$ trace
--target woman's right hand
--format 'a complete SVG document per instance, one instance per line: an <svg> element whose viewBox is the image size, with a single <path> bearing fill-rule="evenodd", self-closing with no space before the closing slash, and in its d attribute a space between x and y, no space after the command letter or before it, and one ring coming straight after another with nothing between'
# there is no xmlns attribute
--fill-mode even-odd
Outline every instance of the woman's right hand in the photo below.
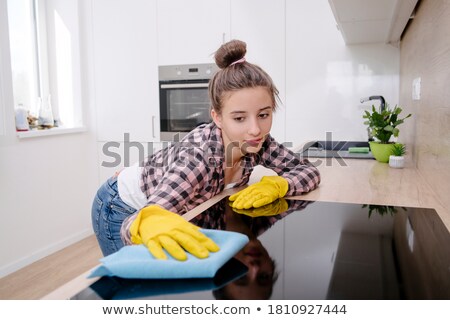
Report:
<svg viewBox="0 0 450 320"><path fill-rule="evenodd" d="M186 251L199 258L207 258L210 252L216 252L220 250L219 246L216 243L201 232L200 228L187 221L177 214L171 212L156 205L151 205L144 208L139 212L137 217L130 227L131 241L136 244L144 244L156 259L168 259L163 248L174 258L181 261L187 260L187 256Z"/></svg>

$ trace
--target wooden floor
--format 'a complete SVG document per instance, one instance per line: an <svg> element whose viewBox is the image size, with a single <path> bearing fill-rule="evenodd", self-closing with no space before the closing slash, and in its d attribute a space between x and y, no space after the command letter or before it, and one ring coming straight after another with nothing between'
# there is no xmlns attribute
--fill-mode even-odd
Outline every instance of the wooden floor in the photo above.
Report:
<svg viewBox="0 0 450 320"><path fill-rule="evenodd" d="M0 299L39 299L69 281L99 264L99 259L103 256L94 235L91 236L55 253L5 277L0 279Z"/></svg>

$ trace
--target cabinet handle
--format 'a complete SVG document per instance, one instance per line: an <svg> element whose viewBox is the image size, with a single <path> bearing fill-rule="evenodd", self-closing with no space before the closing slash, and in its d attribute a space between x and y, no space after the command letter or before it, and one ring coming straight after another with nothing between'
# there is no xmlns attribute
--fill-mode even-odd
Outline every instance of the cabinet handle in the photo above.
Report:
<svg viewBox="0 0 450 320"><path fill-rule="evenodd" d="M152 137L155 138L156 138L155 133L155 116L152 116Z"/></svg>
<svg viewBox="0 0 450 320"><path fill-rule="evenodd" d="M225 42L226 34L227 33L223 33L222 36L222 44L225 44L226 40Z"/></svg>
<svg viewBox="0 0 450 320"><path fill-rule="evenodd" d="M174 89L193 88L208 88L208 84L207 82L205 83L192 83L174 84L161 84L160 87L162 89Z"/></svg>

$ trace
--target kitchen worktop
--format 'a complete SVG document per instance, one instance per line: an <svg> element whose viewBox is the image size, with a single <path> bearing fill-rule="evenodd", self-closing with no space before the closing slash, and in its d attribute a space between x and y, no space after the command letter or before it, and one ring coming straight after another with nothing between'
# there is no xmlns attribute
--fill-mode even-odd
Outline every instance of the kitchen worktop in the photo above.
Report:
<svg viewBox="0 0 450 320"><path fill-rule="evenodd" d="M411 162L406 159L405 168L399 169L392 168L386 163L380 163L375 160L367 159L341 159L331 158L325 159L309 158L310 162L318 168L321 174L321 181L319 188L303 195L290 198L294 199L364 204L387 205L429 208L435 208L446 226L450 231L450 215L446 209L441 206L429 186ZM188 218L192 217L227 195L234 193L237 189L229 189L186 214ZM263 175L276 174L272 171L261 167L256 167L250 179L250 184L259 181Z"/></svg>
<svg viewBox="0 0 450 320"><path fill-rule="evenodd" d="M346 159L316 159L310 158L311 162L318 167L321 173L321 182L320 187L307 194L293 197L289 199L347 203L383 205L425 208L434 208L443 222L446 228L450 230L450 218L446 210L440 206L433 193L414 166L407 161L405 168L401 169L390 168L387 164L380 163L374 160ZM94 279L85 279L90 272L88 271L47 296L43 299L66 299L93 283ZM185 214L186 219L191 220L200 213L239 189L228 189ZM274 172L261 167L256 167L249 183L257 182L263 175L270 175Z"/></svg>

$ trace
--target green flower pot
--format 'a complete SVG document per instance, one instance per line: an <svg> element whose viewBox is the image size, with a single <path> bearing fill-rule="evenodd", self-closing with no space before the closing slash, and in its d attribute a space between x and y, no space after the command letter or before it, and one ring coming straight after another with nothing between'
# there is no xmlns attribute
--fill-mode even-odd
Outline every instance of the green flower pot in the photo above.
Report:
<svg viewBox="0 0 450 320"><path fill-rule="evenodd" d="M378 162L384 163L388 163L389 161L389 156L393 154L392 149L393 143L381 144L383 143L375 142L371 141L370 143L369 141L371 151L373 155Z"/></svg>

